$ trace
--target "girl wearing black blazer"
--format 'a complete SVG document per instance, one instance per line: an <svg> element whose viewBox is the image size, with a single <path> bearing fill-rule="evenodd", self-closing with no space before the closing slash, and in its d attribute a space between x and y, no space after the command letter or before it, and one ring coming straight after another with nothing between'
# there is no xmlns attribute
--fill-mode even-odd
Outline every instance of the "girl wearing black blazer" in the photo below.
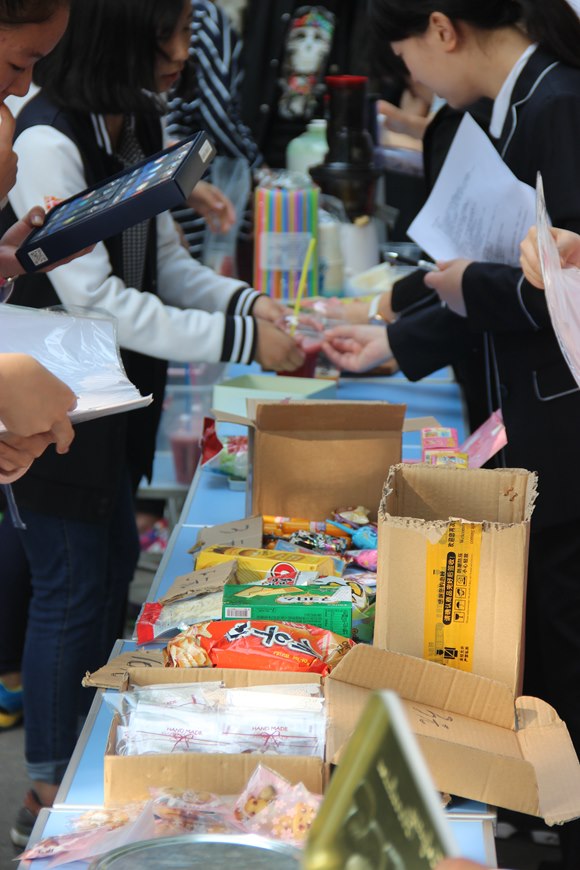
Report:
<svg viewBox="0 0 580 870"><path fill-rule="evenodd" d="M576 456L580 426L580 392L563 357L552 328L544 294L526 280L521 270L501 263L473 262L459 259L446 263L423 279L447 305L435 305L401 316L383 330L373 326L344 326L330 331L324 348L331 360L345 369L362 371L392 357L407 377L414 381L444 366L459 363L472 351L474 338L481 344L485 366L487 411L502 409L509 443L498 459L502 465L523 467L539 472L539 494L531 528L526 635L525 693L536 695L551 703L566 722L576 749L580 751L580 464ZM565 0L514 0L510 2L454 0L372 0L370 29L382 44L388 43L406 64L412 77L428 86L459 110L484 97L494 101L489 133L505 163L521 181L534 186L538 170L543 175L548 211L555 225L580 232L580 162L577 151L580 132L580 21ZM580 842L577 822L564 826L562 838L568 867L578 867Z"/></svg>

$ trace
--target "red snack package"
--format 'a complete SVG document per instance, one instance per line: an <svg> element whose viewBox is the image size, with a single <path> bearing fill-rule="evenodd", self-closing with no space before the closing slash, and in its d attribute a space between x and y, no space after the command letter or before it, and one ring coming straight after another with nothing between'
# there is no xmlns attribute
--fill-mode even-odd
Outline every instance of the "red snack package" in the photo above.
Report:
<svg viewBox="0 0 580 870"><path fill-rule="evenodd" d="M215 667L284 671L307 672L327 675L354 643L351 639L314 626L295 623L256 620L250 621L222 620L194 625L170 641L163 653L166 667L176 667L205 666L209 663Z"/></svg>

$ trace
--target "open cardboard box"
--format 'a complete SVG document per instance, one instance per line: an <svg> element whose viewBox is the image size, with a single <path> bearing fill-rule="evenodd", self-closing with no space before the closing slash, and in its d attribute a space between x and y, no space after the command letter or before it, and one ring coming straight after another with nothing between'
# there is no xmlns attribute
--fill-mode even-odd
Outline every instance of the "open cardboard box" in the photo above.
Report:
<svg viewBox="0 0 580 870"><path fill-rule="evenodd" d="M216 420L244 425L249 428L249 452L246 514L283 515L324 521L338 506L363 505L371 510L372 518L376 517L384 483L391 465L401 462L403 431L417 431L426 426L439 426L434 418L415 418L404 421L406 406L380 402L319 401L280 403L247 400L247 417L215 411Z"/></svg>
<svg viewBox="0 0 580 870"><path fill-rule="evenodd" d="M134 756L118 756L115 751L116 736L119 719L115 716L109 733L104 762L104 805L117 805L150 798L149 789L153 787L170 787L177 790L194 789L222 794L236 794L241 792L257 765L264 763L295 784L301 782L312 792L321 793L325 787L326 765L322 758L241 753L237 754L181 753ZM120 687L126 689L130 685L153 685L161 683L182 683L223 681L228 688L278 684L318 683L322 680L315 674L303 673L210 668L194 669L152 668L127 668L125 681Z"/></svg>
<svg viewBox="0 0 580 870"><path fill-rule="evenodd" d="M458 469L453 467L399 464L390 469L379 511L377 587L374 646L423 658L493 679L506 684L515 695L521 692L529 530L536 493L536 474L523 469Z"/></svg>
<svg viewBox="0 0 580 870"><path fill-rule="evenodd" d="M580 766L566 727L551 707L537 698L516 698L506 686L476 675L449 669L436 663L360 644L351 649L323 683L328 706L327 760L294 756L177 754L126 757L115 755L116 721L112 724L104 761L105 803L109 805L145 798L149 786L200 789L232 794L239 792L257 765L264 762L293 782L301 781L314 792L324 790L331 762L340 762L341 751L352 734L372 690L393 689L403 701L412 729L417 737L438 790L544 818L548 824L561 823L580 816ZM223 679L229 685L312 682L312 674L210 669L188 670L150 667L128 670L128 681L134 684L205 681Z"/></svg>

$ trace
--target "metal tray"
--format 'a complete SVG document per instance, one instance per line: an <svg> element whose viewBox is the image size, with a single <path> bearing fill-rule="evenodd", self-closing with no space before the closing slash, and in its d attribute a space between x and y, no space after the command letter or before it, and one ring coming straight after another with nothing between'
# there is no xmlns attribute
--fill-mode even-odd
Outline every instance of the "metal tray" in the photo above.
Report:
<svg viewBox="0 0 580 870"><path fill-rule="evenodd" d="M90 866L89 870L181 870L197 867L210 867L214 870L229 870L233 867L248 868L255 870L297 870L300 864L301 851L289 845L257 836L207 835L194 835L190 834L144 841L116 849L96 859Z"/></svg>

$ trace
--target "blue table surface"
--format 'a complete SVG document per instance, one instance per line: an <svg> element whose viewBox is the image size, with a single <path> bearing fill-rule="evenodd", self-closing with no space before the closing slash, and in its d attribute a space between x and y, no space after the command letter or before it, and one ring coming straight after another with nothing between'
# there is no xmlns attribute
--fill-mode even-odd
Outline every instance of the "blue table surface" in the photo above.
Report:
<svg viewBox="0 0 580 870"><path fill-rule="evenodd" d="M245 492L230 490L225 478L198 468L179 522L174 530L154 580L148 598L152 601L164 594L178 575L187 573L193 569L193 559L188 550L195 542L201 527L237 520L245 516ZM113 711L103 700L104 692L98 692L56 800L54 809L42 818L42 837L65 832L70 820L84 808L103 805L103 758ZM407 403L407 417L435 415L442 425L457 427L460 440L464 437L464 428L457 386L449 381L448 372L441 372L418 384L411 384L399 375L388 379L356 379L340 381L338 398L352 400L380 400ZM490 853L489 831L492 815L486 806L474 801L455 799L447 815L461 855L487 863L493 860L493 847ZM418 452L418 433L403 436L403 455L410 458ZM113 655L136 649L133 641L119 641ZM231 377L249 370L245 367L232 367ZM38 870L44 870L47 862L41 861L33 865ZM69 866L71 870L88 866L83 862ZM240 431L240 427L225 427L225 432Z"/></svg>

